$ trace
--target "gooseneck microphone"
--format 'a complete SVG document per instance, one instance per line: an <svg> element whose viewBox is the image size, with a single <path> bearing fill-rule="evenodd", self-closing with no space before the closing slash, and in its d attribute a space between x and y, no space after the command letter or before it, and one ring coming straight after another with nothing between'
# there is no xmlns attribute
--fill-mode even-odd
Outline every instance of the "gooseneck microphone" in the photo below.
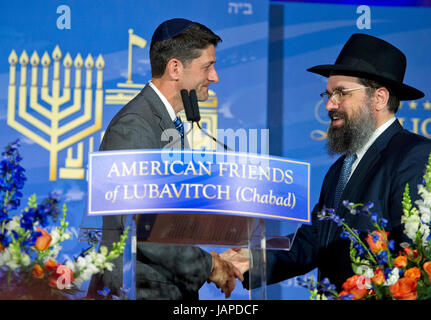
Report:
<svg viewBox="0 0 431 320"><path fill-rule="evenodd" d="M199 123L200 119L201 119L200 114L196 92L196 90L192 89L189 94L186 89L181 90L181 95L187 119L188 122L189 120L192 124L191 129L187 133L191 131L193 127L193 123L195 122L200 130L214 141L220 145L226 150L233 151L229 147L219 141L214 137L208 133L204 130L202 128Z"/></svg>
<svg viewBox="0 0 431 320"><path fill-rule="evenodd" d="M191 100L187 91L187 90L184 89L180 91L181 96L186 115L187 121L193 121L194 117L193 110L191 104Z"/></svg>
<svg viewBox="0 0 431 320"><path fill-rule="evenodd" d="M193 116L193 121L197 123L199 126L199 122L201 118L199 109L197 96L196 94L196 90L192 89L194 90L190 90L190 95L189 93L191 108L192 108Z"/></svg>

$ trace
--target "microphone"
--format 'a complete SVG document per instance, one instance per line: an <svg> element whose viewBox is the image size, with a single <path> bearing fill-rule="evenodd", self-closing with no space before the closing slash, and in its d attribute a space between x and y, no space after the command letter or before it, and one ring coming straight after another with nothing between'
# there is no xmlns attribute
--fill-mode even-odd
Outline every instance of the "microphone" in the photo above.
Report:
<svg viewBox="0 0 431 320"><path fill-rule="evenodd" d="M193 115L193 119L188 121L192 121L192 126L194 121L202 132L214 141L220 145L226 150L233 151L223 143L219 142L216 138L211 135L204 130L202 128L199 123L200 119L201 119L200 114L196 92L196 90L192 89L189 96L190 98L190 102L191 108Z"/></svg>
<svg viewBox="0 0 431 320"><path fill-rule="evenodd" d="M193 121L197 122L197 124L200 120L201 119L200 114L198 103L197 95L196 94L196 90L192 89L191 91L190 89L190 100L191 108L193 112Z"/></svg>
<svg viewBox="0 0 431 320"><path fill-rule="evenodd" d="M194 117L193 116L193 112L188 92L186 89L182 89L181 91L180 89L180 93L185 111L186 115L187 121L193 121ZM183 138L184 137L179 136L179 137L167 144L165 147L170 147L176 144L179 140ZM185 134L184 132L184 136L185 138L192 129L192 126Z"/></svg>
<svg viewBox="0 0 431 320"><path fill-rule="evenodd" d="M183 89L180 91L182 100L186 115L187 121L191 121L191 122L195 121L193 120L194 118L193 111L190 98L186 89Z"/></svg>

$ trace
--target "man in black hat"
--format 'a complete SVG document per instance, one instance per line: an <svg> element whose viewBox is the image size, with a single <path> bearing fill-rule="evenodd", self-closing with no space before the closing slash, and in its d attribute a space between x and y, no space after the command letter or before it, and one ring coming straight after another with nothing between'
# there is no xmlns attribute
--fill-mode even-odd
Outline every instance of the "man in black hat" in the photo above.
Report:
<svg viewBox="0 0 431 320"><path fill-rule="evenodd" d="M320 221L316 216L325 208L334 208L336 214L345 220L348 225L360 231L362 237L374 229L369 218L362 215L351 215L343 205L343 199L355 203L374 203L373 211L388 221L387 230L398 245L403 241L403 228L401 224L403 192L406 184L410 185L410 194L413 202L418 199L417 185L422 183L425 168L431 148L430 140L403 129L395 116L401 100L421 99L424 93L403 83L406 66L406 58L404 54L386 41L364 34L355 34L346 42L334 65L320 65L307 70L328 77L326 89L321 95L324 100L331 121L328 131L327 146L330 154L342 155L330 168L324 179L319 200L312 213L312 225L303 225L298 231L290 251L267 250L267 267L268 285L295 276L306 273L317 267L320 279L327 278L340 290L344 281L353 274L349 255L350 241L340 237L341 229L331 221ZM220 255L234 262L243 272L248 269L247 258L248 251L231 250Z"/></svg>
<svg viewBox="0 0 431 320"><path fill-rule="evenodd" d="M202 101L208 98L208 85L219 81L215 66L215 46L222 40L204 25L184 19L177 18L166 21L159 25L153 35L150 48L150 56L152 79L139 94L120 110L111 121L106 131L99 150L140 149L162 149L167 145L172 132L178 132L187 148L187 137L184 137L184 127L177 113L184 109L180 93L181 89L196 90L197 98ZM210 254L197 247L154 244L138 242L136 256L136 299L162 299L193 300L198 299L198 290L206 281L213 282L229 297L235 286L236 278L243 279L241 273L230 263L223 260L215 253ZM97 292L105 287L110 289L112 295L119 295L122 284L122 256L115 261L115 269L102 275L93 276L88 295L92 297L99 297ZM104 240L106 245L113 241L118 241L125 224L125 216L103 216ZM155 216L149 215L139 215L137 237L143 240L151 227Z"/></svg>

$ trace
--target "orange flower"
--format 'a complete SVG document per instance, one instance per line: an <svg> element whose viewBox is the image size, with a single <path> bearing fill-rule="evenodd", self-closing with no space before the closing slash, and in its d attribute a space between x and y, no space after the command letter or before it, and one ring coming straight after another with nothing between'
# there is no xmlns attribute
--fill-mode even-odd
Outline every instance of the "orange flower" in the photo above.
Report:
<svg viewBox="0 0 431 320"><path fill-rule="evenodd" d="M412 267L412 268L407 269L404 275L404 277L411 278L415 280L416 280L420 279L421 275L421 273L420 269L416 267Z"/></svg>
<svg viewBox="0 0 431 320"><path fill-rule="evenodd" d="M413 250L408 246L404 248L404 251L410 259L416 259L417 257L417 250Z"/></svg>
<svg viewBox="0 0 431 320"><path fill-rule="evenodd" d="M0 252L4 250L5 249L1 242L0 243Z"/></svg>
<svg viewBox="0 0 431 320"><path fill-rule="evenodd" d="M382 251L387 249L387 237L389 233L387 232L381 232L376 230L369 234L368 235L366 239L365 239L368 244L368 245L373 253L379 253Z"/></svg>
<svg viewBox="0 0 431 320"><path fill-rule="evenodd" d="M372 280L375 284L380 285L385 281L385 276L383 270L379 268L377 268L373 277Z"/></svg>
<svg viewBox="0 0 431 320"><path fill-rule="evenodd" d="M427 261L429 262L425 262L423 266L424 271L428 274L429 280L431 283L431 261Z"/></svg>
<svg viewBox="0 0 431 320"><path fill-rule="evenodd" d="M49 259L46 263L45 261L45 266L44 264L45 270L50 271L55 271L57 269L57 265L56 261L52 260L54 259Z"/></svg>
<svg viewBox="0 0 431 320"><path fill-rule="evenodd" d="M32 274L34 277L42 279L44 276L44 272L42 268L39 264L35 264L32 271Z"/></svg>
<svg viewBox="0 0 431 320"><path fill-rule="evenodd" d="M63 289L68 286L67 285L73 283L74 279L73 273L71 269L63 265L59 264L56 268L54 272L48 277L48 283L51 287L61 289L59 290Z"/></svg>
<svg viewBox="0 0 431 320"><path fill-rule="evenodd" d="M417 280L411 278L405 277L403 277L393 285L391 287L390 285L390 290L394 298L401 300L416 300L417 296Z"/></svg>
<svg viewBox="0 0 431 320"><path fill-rule="evenodd" d="M41 230L38 226L37 231L42 233L42 235L37 238L35 246L37 250L43 251L49 248L50 243L52 239L51 235L45 230Z"/></svg>
<svg viewBox="0 0 431 320"><path fill-rule="evenodd" d="M355 275L346 280L342 286L343 290L344 289L340 295L352 294L353 296L353 300L361 299L361 298L365 297L368 291L368 290L364 285L363 276Z"/></svg>
<svg viewBox="0 0 431 320"><path fill-rule="evenodd" d="M405 256L401 256L401 255L396 258L395 257L394 263L395 267L400 268L405 268L407 264L407 257Z"/></svg>

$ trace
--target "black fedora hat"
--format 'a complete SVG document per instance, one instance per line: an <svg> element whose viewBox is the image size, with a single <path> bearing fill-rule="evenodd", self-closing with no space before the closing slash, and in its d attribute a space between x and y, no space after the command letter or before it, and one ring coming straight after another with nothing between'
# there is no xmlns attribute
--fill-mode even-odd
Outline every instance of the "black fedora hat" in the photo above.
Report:
<svg viewBox="0 0 431 320"><path fill-rule="evenodd" d="M340 74L344 75L364 78L377 81L383 85L388 87L393 95L397 96L401 100L414 100L424 97L424 93L414 88L403 83L406 67L406 57L400 50L384 40L365 34L356 33L351 36L344 46L336 60L335 64L329 65L319 65L306 70L326 77L328 77L332 74Z"/></svg>

